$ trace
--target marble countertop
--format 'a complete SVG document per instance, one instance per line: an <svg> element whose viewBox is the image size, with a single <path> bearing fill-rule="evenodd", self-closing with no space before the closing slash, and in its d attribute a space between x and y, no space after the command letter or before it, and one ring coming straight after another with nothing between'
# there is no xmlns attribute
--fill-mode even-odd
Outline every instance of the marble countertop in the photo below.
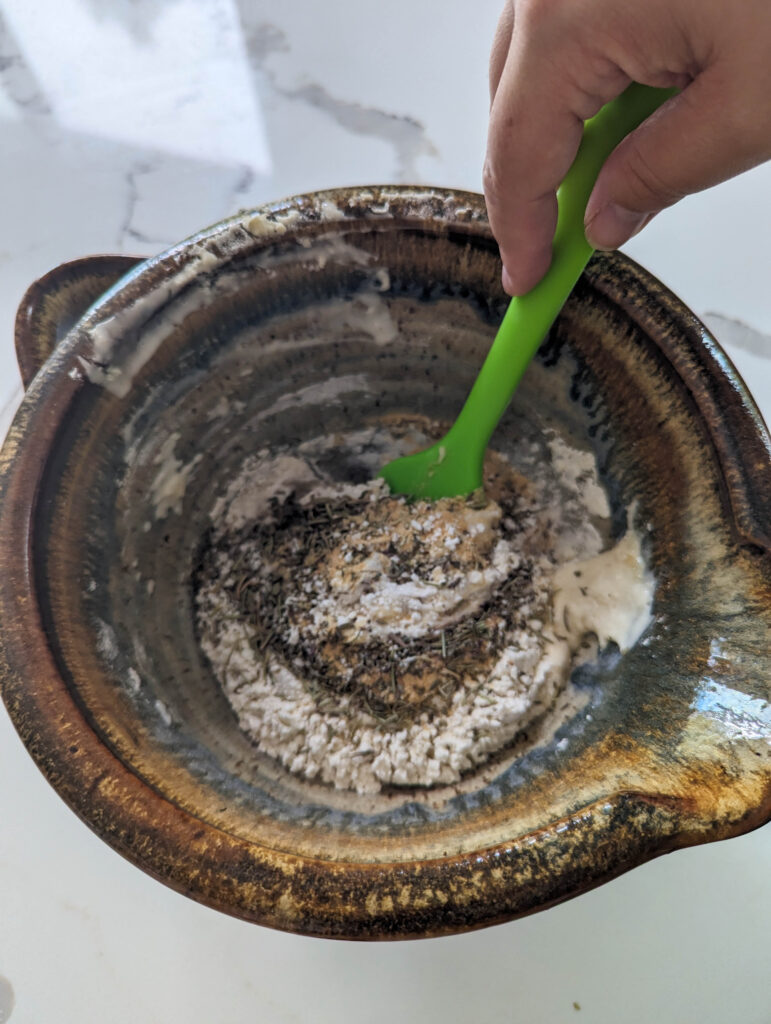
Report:
<svg viewBox="0 0 771 1024"><path fill-rule="evenodd" d="M0 0L0 165L3 183L0 243L0 434L22 395L12 347L13 317L27 284L61 261L96 252L154 253L236 210L302 191L355 183L416 182L479 189L486 124L486 60L500 1L394 0L387 6L363 0L279 3L269 0ZM497 1021L685 1024L770 1023L767 953L771 936L771 826L747 836L662 858L569 903L530 918L466 936L410 944L354 945L299 938L244 924L198 906L141 874L90 833L58 799L25 753L3 709L0 728L0 1022L73 1024L90 1020L175 1024L314 1021ZM771 302L768 295L771 164L667 210L626 248L712 326L771 422Z"/></svg>

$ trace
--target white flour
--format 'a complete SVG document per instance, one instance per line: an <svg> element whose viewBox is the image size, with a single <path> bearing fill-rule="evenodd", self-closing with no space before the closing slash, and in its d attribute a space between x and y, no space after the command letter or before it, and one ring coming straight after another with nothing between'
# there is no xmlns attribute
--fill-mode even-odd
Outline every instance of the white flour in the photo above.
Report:
<svg viewBox="0 0 771 1024"><path fill-rule="evenodd" d="M570 477L562 503L547 505L543 487L529 486L517 498L517 523L494 502L479 510L460 502L412 505L384 494L383 484L346 485L327 480L312 458L263 452L251 458L214 508L214 535L220 541L241 531L242 543L218 549L196 593L199 640L245 731L261 750L297 775L361 793L373 793L385 786L428 786L451 783L490 758L553 703L592 634L602 647L613 639L623 651L634 644L650 620L653 582L644 564L637 535L631 528L617 545L601 554L586 524L609 513L594 465L561 443L552 442L555 464ZM236 598L241 579L277 571L269 552L243 533L243 526L268 519L293 500L301 512L337 500L369 502L373 513L362 512L336 528L309 570L300 558L282 590L279 626L289 647L278 648L262 625L259 606L250 620ZM355 696L357 677L342 692L309 686L309 676L291 644L316 643L316 663L342 664L358 645L394 643L393 650L429 650L400 662L401 682L416 681L418 698L405 720L385 724ZM476 620L500 634L488 654L449 674L457 631ZM439 675L441 697L421 703L419 657L430 657ZM505 600L506 618L474 619L496 602L515 578L520 580ZM584 525L572 538L563 536L579 512ZM587 557L564 563L563 549ZM404 572L406 551L416 570Z"/></svg>

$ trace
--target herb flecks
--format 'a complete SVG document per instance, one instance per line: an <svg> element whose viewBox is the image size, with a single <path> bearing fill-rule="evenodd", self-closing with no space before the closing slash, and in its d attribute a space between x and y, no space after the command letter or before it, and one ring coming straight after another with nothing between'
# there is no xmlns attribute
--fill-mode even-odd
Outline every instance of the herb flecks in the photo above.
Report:
<svg viewBox="0 0 771 1024"><path fill-rule="evenodd" d="M367 598L378 585L416 586L417 592L429 594L458 586L466 574L484 572L494 544L504 534L509 539L518 531L516 497L509 492L507 506L492 509L482 492L440 506L411 502L366 490L361 496L329 498L302 503L291 498L273 501L270 516L235 535L223 535L204 557L198 574L203 581L224 561L235 565L224 585L252 630L252 645L263 664L275 657L303 681L320 710L332 709L342 693L386 729L399 729L422 713L436 714L448 710L459 687L475 687L485 680L506 642L509 631L529 609L532 565L524 557L478 607L415 636L401 630L396 620L392 631L383 626L376 632L355 607L338 621L325 612L325 599L335 587L345 602L346 588Z"/></svg>

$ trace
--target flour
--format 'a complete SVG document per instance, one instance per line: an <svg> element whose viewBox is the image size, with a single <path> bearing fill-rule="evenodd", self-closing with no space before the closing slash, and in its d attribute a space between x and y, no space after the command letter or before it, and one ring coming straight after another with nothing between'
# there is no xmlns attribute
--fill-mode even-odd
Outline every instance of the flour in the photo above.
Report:
<svg viewBox="0 0 771 1024"><path fill-rule="evenodd" d="M469 508L465 502L409 505L403 499L390 497L385 481L378 481L359 491L367 496L371 509L366 506L358 522L346 523L339 544L332 543L308 582L312 595L311 624L316 631L339 630L348 643L353 635L388 636L397 631L402 637L416 637L447 628L461 619L475 614L521 562L520 555L505 541L496 542L495 529L500 526L501 508L494 502L482 509ZM406 577L394 578L399 558L383 552L407 547L414 568ZM307 504L328 493L328 489L313 487L303 499Z"/></svg>
<svg viewBox="0 0 771 1024"><path fill-rule="evenodd" d="M487 471L487 499L411 503L388 494L381 481L353 485L329 479L316 458L324 447L253 455L213 508L213 541L196 581L197 624L201 646L247 734L264 753L298 776L361 793L375 793L385 786L431 786L456 782L500 751L553 704L592 635L602 647L614 640L623 652L635 643L650 620L653 585L632 527L615 547L598 552L598 529L585 530L609 512L595 469L560 442L559 462L566 471L566 498L548 503L545 486L527 482L494 455L495 472ZM328 450L343 442L338 436L327 440Z"/></svg>
<svg viewBox="0 0 771 1024"><path fill-rule="evenodd" d="M630 649L641 635L651 618L653 590L653 580L645 564L638 535L631 529L614 547L588 559L567 563L555 571L553 579L555 621L565 628L572 645L588 632L595 634L601 647L614 640L622 653Z"/></svg>
<svg viewBox="0 0 771 1024"><path fill-rule="evenodd" d="M606 493L597 479L595 458L591 452L578 450L568 445L552 430L548 436L548 443L554 467L563 484L571 489L575 495L580 497L589 515L605 518L609 517L610 511Z"/></svg>
<svg viewBox="0 0 771 1024"><path fill-rule="evenodd" d="M156 519L165 519L172 511L180 515L183 500L189 477L202 457L199 453L186 463L175 456L176 445L180 438L179 432L172 432L164 441L157 454L154 463L158 468L150 484L150 496Z"/></svg>
<svg viewBox="0 0 771 1024"><path fill-rule="evenodd" d="M131 305L91 324L89 328L91 351L88 357L78 357L86 376L91 382L105 387L119 398L126 398L134 379L144 366L154 355L173 327L179 325L183 318L182 312L193 311L198 300L180 304L176 322L167 317L163 322L143 329L140 338L118 365L113 365L116 347L122 339L146 323L174 297L179 296L192 281L206 280L205 276L217 270L220 264L217 256L202 243L191 246L187 256L181 252L170 255L169 260L178 265L164 282L163 286L133 300Z"/></svg>

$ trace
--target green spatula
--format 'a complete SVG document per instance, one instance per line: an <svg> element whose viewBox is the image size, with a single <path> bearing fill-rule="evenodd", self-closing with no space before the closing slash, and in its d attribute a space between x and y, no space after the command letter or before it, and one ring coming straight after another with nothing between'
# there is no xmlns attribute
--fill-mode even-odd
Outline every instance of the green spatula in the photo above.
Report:
<svg viewBox="0 0 771 1024"><path fill-rule="evenodd" d="M602 165L617 144L677 90L647 87L634 83L585 124L580 149L558 192L558 219L553 245L553 261L545 277L525 296L512 298L485 362L454 425L442 439L428 449L390 462L381 472L393 493L429 499L466 495L481 487L484 453L491 436L525 370L565 302L593 252L584 235L584 214L589 197Z"/></svg>

